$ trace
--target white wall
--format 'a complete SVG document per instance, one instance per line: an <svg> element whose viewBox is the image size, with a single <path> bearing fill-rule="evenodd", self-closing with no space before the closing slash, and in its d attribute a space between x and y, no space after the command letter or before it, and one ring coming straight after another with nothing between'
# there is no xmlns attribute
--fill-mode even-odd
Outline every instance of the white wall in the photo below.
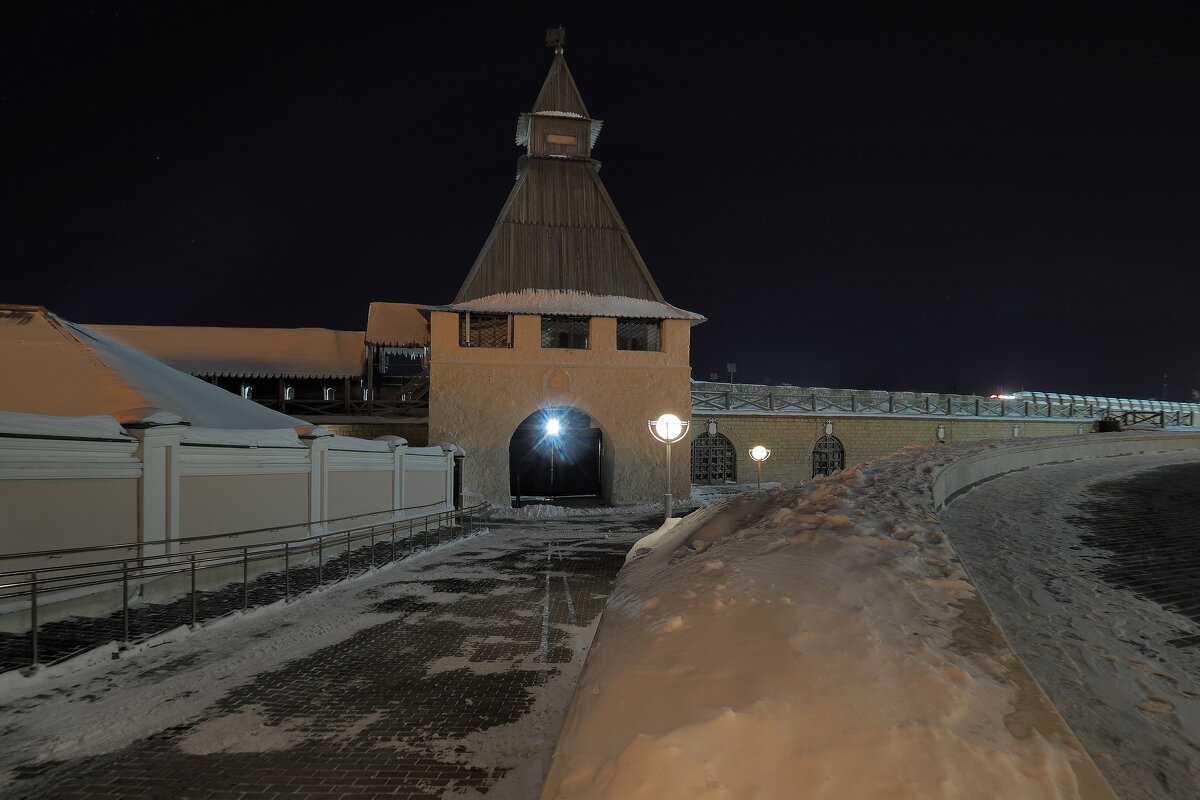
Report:
<svg viewBox="0 0 1200 800"><path fill-rule="evenodd" d="M386 510L412 508L405 516L451 509L453 459L439 447L412 448L392 443L384 450L331 450L330 437L298 438L294 446L195 444L184 441L185 425L164 425L129 431L131 438L125 439L0 434L0 554L122 543L147 543L164 539L165 545L141 544L141 555L159 555L185 551L183 537L276 528L239 538L239 545L295 538L384 519ZM47 562L0 560L0 572L40 568ZM327 526L325 520L352 515L364 516ZM71 556L54 559L53 565L71 564Z"/></svg>

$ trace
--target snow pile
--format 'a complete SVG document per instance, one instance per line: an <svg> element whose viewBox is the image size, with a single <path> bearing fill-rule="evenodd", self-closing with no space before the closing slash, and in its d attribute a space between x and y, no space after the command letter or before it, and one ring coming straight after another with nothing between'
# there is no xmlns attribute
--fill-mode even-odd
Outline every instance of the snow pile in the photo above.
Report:
<svg viewBox="0 0 1200 800"><path fill-rule="evenodd" d="M0 435L37 437L46 436L92 439L131 439L114 417L105 415L79 416L61 416L43 415L0 410Z"/></svg>
<svg viewBox="0 0 1200 800"><path fill-rule="evenodd" d="M150 426L175 425L186 422L177 413L164 409L152 407L137 407L114 412L114 418L123 425L146 425Z"/></svg>
<svg viewBox="0 0 1200 800"><path fill-rule="evenodd" d="M391 452L391 448L387 441L369 440L345 436L336 435L329 438L329 448L333 450L352 451Z"/></svg>
<svg viewBox="0 0 1200 800"><path fill-rule="evenodd" d="M697 512L654 541L639 542L608 605L546 785L543 798L839 798L1021 798L1112 797L1097 772L999 635L933 515L930 485L940 466L987 446L973 445L908 449L870 465L779 490L747 492Z"/></svg>
<svg viewBox="0 0 1200 800"><path fill-rule="evenodd" d="M249 429L223 429L188 427L183 434L182 440L184 444L229 446L238 447L299 447L303 446L294 430L290 428L257 430Z"/></svg>

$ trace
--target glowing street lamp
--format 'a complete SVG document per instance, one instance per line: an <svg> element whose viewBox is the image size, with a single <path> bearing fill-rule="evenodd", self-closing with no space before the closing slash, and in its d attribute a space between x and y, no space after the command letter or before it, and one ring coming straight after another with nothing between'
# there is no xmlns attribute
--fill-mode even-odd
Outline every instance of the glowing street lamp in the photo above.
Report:
<svg viewBox="0 0 1200 800"><path fill-rule="evenodd" d="M761 479L762 463L770 457L772 451L761 445L756 445L748 451L751 458L757 463L758 471L758 489L761 489Z"/></svg>
<svg viewBox="0 0 1200 800"><path fill-rule="evenodd" d="M675 414L662 414L657 420L648 420L648 427L652 436L659 441L667 444L667 492L664 497L665 518L670 519L672 512L671 466L671 444L684 436L689 426L689 422L680 420Z"/></svg>

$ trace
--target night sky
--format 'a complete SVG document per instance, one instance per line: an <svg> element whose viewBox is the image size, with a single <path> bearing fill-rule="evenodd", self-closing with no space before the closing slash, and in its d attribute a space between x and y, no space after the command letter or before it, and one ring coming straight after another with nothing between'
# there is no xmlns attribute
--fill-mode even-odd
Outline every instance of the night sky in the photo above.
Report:
<svg viewBox="0 0 1200 800"><path fill-rule="evenodd" d="M516 116L530 109L553 56L542 44L546 27L567 27L566 56L591 114L606 123L595 150L606 185L668 301L710 318L693 330L693 378L705 379L736 361L739 381L876 389L990 393L1020 389L1157 398L1187 399L1200 385L1197 351L1200 227L1200 3L798 5L785 15L728 4L716 15L699 6L620 13L615 4L511 6L495 2L444 9L434 4L24 4L5 8L0 118L4 138L0 302L38 304L77 322L365 329L368 302L450 303L512 186L519 149L513 144Z"/></svg>

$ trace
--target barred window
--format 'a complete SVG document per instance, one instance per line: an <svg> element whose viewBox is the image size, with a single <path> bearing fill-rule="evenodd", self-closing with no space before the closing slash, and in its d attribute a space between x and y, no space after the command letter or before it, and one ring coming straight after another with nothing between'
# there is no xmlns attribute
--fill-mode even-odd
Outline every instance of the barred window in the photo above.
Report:
<svg viewBox="0 0 1200 800"><path fill-rule="evenodd" d="M588 349L589 318L584 317L547 316L541 316L541 347L548 348Z"/></svg>
<svg viewBox="0 0 1200 800"><path fill-rule="evenodd" d="M619 319L617 323L617 350L645 351L661 351L660 321L643 319Z"/></svg>
<svg viewBox="0 0 1200 800"><path fill-rule="evenodd" d="M468 312L460 315L460 346L467 347L486 347L499 348L512 346L510 331L510 317L506 315L499 315L479 314Z"/></svg>

